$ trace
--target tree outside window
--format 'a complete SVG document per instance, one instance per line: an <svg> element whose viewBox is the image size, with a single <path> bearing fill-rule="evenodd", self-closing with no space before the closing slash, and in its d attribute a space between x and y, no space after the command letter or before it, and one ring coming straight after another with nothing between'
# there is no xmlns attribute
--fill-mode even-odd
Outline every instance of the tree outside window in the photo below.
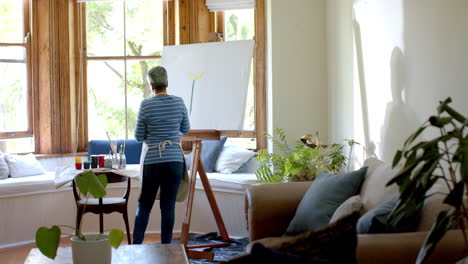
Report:
<svg viewBox="0 0 468 264"><path fill-rule="evenodd" d="M146 0L148 1L125 1L121 2L109 1L86 2L87 87L88 103L88 139L107 139L106 131L113 139L122 138L133 138L133 133L136 123L136 118L140 103L145 98L151 96L151 91L146 76L148 70L160 64L161 53L163 46L163 20L162 1Z"/></svg>
<svg viewBox="0 0 468 264"><path fill-rule="evenodd" d="M229 10L225 11L225 26L225 41L249 40L254 38L255 30L254 9L242 9L240 10ZM255 130L255 106L253 62L251 68L251 72L248 90L244 122L244 130L249 131ZM231 142L237 145L252 149L256 149L256 144L255 139L247 138L237 138L235 139L230 139Z"/></svg>
<svg viewBox="0 0 468 264"><path fill-rule="evenodd" d="M30 107L31 98L29 97L30 91L30 74L29 55L30 51L29 26L27 23L29 16L29 11L23 1L15 0L2 0L0 3L0 151L13 153L34 151L34 142L32 136L31 111Z"/></svg>

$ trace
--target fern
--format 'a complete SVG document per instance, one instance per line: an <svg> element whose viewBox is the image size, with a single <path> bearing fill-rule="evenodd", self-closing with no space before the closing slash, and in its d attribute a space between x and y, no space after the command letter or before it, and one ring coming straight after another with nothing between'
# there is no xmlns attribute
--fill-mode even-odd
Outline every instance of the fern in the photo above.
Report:
<svg viewBox="0 0 468 264"><path fill-rule="evenodd" d="M286 142L286 135L283 129L276 128L273 135L266 134L277 150L277 153L270 153L266 150L260 150L256 158L260 165L256 173L257 178L262 182L279 182L305 180L313 180L320 171L327 170L334 173L340 172L345 167L346 159L342 153L343 149L343 145L338 144L334 144L328 147L311 148L304 145L301 141L297 141L293 148Z"/></svg>

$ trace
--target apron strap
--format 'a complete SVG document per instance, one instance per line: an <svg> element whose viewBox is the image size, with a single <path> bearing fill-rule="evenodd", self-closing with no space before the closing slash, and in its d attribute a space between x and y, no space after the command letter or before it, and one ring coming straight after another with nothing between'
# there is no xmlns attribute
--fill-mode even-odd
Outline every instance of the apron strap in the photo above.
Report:
<svg viewBox="0 0 468 264"><path fill-rule="evenodd" d="M148 150L158 148L159 150L159 155L161 159L162 157L162 150L163 152L167 144L171 145L175 144L179 146L183 153L182 145L181 143L173 142L169 140L165 140L167 141L160 142L158 145L150 146L148 144Z"/></svg>

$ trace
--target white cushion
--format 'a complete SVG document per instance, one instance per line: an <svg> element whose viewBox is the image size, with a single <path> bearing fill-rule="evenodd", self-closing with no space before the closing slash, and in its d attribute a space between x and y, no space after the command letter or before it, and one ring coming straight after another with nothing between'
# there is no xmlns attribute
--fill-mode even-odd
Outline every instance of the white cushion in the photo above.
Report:
<svg viewBox="0 0 468 264"><path fill-rule="evenodd" d="M40 175L45 173L45 171L41 165L37 160L33 154L26 155L6 155L5 158L8 164L10 172L10 177L23 177L27 176Z"/></svg>
<svg viewBox="0 0 468 264"><path fill-rule="evenodd" d="M9 177L9 178L0 181L0 198L4 197L13 196L23 195L33 193L37 193L55 191L56 189L54 182L55 174L54 172L46 172L45 174L34 176L14 178Z"/></svg>
<svg viewBox="0 0 468 264"><path fill-rule="evenodd" d="M361 188L360 196L362 201L364 205L364 211L366 212L384 202L390 199L395 196L399 195L399 190L396 184L387 187L386 184L398 173L399 169L392 169L390 164L384 162L375 158L369 158L364 162L364 166L368 167L367 173Z"/></svg>
<svg viewBox="0 0 468 264"><path fill-rule="evenodd" d="M215 167L215 171L222 173L229 174L236 173L240 169L242 165L249 161L255 154L254 152L243 148L238 146L231 145L227 146L224 146L223 149L218 157Z"/></svg>
<svg viewBox="0 0 468 264"><path fill-rule="evenodd" d="M0 152L0 180L2 180L8 178L9 172L8 164L7 163L5 159L5 155L4 154Z"/></svg>
<svg viewBox="0 0 468 264"><path fill-rule="evenodd" d="M344 202L336 209L330 221L330 223L332 223L350 214L355 212L359 212L362 216L363 212L363 204L361 200L360 195L356 195L349 198Z"/></svg>

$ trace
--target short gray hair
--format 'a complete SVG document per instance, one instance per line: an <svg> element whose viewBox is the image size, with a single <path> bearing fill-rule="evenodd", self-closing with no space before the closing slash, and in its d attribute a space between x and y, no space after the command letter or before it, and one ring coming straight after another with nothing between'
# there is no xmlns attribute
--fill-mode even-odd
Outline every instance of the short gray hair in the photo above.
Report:
<svg viewBox="0 0 468 264"><path fill-rule="evenodd" d="M163 89L167 87L168 78L167 76L167 72L165 68L160 66L155 66L157 67L154 67L148 71L147 77L150 83L154 85L157 90L159 90Z"/></svg>

